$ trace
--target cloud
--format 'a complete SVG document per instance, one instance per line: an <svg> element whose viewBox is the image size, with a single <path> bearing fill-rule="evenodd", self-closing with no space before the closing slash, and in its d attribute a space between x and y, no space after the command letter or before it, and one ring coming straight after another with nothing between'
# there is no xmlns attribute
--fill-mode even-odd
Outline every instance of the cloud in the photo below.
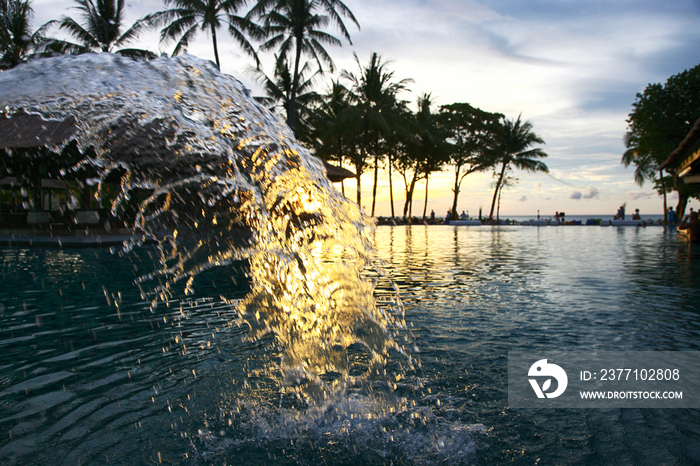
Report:
<svg viewBox="0 0 700 466"><path fill-rule="evenodd" d="M584 194L583 197L585 199L594 199L599 197L599 193L597 189L596 188L591 186L589 189L588 193Z"/></svg>
<svg viewBox="0 0 700 466"><path fill-rule="evenodd" d="M521 196L518 200L518 202L526 202L528 200L526 196L522 195L524 196Z"/></svg>
<svg viewBox="0 0 700 466"><path fill-rule="evenodd" d="M584 194L579 191L573 191L569 197L571 199L577 200L586 199L594 199L599 198L599 192L596 188L592 186L588 188L588 192Z"/></svg>
<svg viewBox="0 0 700 466"><path fill-rule="evenodd" d="M634 192L628 194L628 199L633 200L637 200L648 199L652 197L657 193L654 192Z"/></svg>

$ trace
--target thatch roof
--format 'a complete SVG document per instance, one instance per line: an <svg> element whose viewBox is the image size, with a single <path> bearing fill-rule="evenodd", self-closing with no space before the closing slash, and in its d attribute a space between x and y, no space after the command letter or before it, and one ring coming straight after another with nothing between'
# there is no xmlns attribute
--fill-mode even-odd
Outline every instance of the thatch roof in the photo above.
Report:
<svg viewBox="0 0 700 466"><path fill-rule="evenodd" d="M675 169L683 177L687 177L691 175L700 175L700 119L698 119L683 141L679 145L659 167L659 169Z"/></svg>
<svg viewBox="0 0 700 466"><path fill-rule="evenodd" d="M37 115L29 114L23 112L19 112L7 117L0 116L0 147L5 148L26 148L60 144L74 134L76 130L76 121L72 116L62 121L46 120Z"/></svg>
<svg viewBox="0 0 700 466"><path fill-rule="evenodd" d="M344 168L335 166L323 160L324 165L326 169L328 178L333 182L339 182L347 178L355 178L355 173Z"/></svg>
<svg viewBox="0 0 700 466"><path fill-rule="evenodd" d="M27 148L51 145L57 145L69 139L76 131L76 120L72 116L62 121L46 120L37 115L19 112L7 117L0 116L0 148ZM121 144L148 146L154 150L154 145L162 142L164 148L166 137L173 137L172 130L163 132L164 128L160 125L157 129L153 128L153 135L149 138L137 141L126 138L121 139ZM339 182L346 178L356 177L354 173L341 167L335 166L323 161L329 179L333 182ZM157 121L154 125L158 125Z"/></svg>

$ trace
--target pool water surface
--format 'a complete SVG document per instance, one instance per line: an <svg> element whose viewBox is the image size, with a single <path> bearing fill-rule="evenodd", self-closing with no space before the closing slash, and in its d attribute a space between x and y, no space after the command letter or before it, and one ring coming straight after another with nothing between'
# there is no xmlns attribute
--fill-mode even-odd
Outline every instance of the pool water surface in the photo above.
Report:
<svg viewBox="0 0 700 466"><path fill-rule="evenodd" d="M700 257L690 256L684 239L661 227L529 227L381 226L374 234L378 258L400 292L407 327L395 336L412 354L414 368L405 367L405 355L390 355L386 379L372 380L368 387L357 387L313 407L285 392L275 368L280 357L271 340L248 341L233 303L250 290L245 263L210 270L197 277L194 295L176 294L151 311L147 285L136 286L134 280L153 268L155 253L149 246L122 256L106 248L74 249L3 247L0 253L0 464L35 465L74 464L490 464L615 465L700 464L700 411L677 409L540 410L508 408L508 351L699 351L700 343ZM380 302L394 293L391 284L380 280L375 294Z"/></svg>

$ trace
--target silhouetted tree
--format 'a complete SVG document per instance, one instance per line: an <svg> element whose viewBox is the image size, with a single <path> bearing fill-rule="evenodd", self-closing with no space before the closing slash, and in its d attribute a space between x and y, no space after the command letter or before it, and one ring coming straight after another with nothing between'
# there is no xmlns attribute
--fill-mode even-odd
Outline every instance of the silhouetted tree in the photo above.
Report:
<svg viewBox="0 0 700 466"><path fill-rule="evenodd" d="M388 63L383 61L377 53L372 53L368 66L362 66L356 54L355 59L360 71L357 75L346 70L342 71L342 76L352 84L351 90L352 116L349 121L358 137L359 150L355 155L353 163L355 166L357 178L357 203L361 206L361 192L360 175L364 170L370 153L374 160L374 173L373 196L371 215L374 215L375 208L379 166L383 151L380 146L392 132L400 121L399 102L397 96L400 92L406 90L406 84L411 80L405 79L394 81L393 72L386 69Z"/></svg>
<svg viewBox="0 0 700 466"><path fill-rule="evenodd" d="M528 122L521 122L520 116L514 121L505 118L493 142L491 149L497 158L497 163L501 164L501 169L496 183L489 219L492 220L497 198L503 186L503 179L508 168L512 166L522 170L548 173L548 167L542 162L536 159L548 157L546 153L540 148L529 149L534 144L544 144L543 140L532 131L532 124Z"/></svg>
<svg viewBox="0 0 700 466"><path fill-rule="evenodd" d="M172 54L176 55L184 51L199 31L208 31L211 35L216 66L220 69L221 66L218 49L217 31L226 23L229 33L240 46L246 52L259 63L255 49L246 36L247 33L255 37L260 37L260 29L246 17L237 15L238 10L246 4L248 0L165 0L165 5L172 8L151 14L144 18L150 25L157 27L164 27L161 31L161 42L177 41Z"/></svg>
<svg viewBox="0 0 700 466"><path fill-rule="evenodd" d="M75 0L76 8L82 13L82 23L68 16L63 16L59 21L51 21L44 26L57 24L79 43L72 43L65 41L58 41L61 49L69 53L102 52L109 52L136 58L154 58L155 54L147 50L123 47L136 39L138 35L147 25L143 19L138 20L124 32L125 0Z"/></svg>
<svg viewBox="0 0 700 466"><path fill-rule="evenodd" d="M643 93L638 93L627 121L629 128L624 140L627 150L622 157L622 163L626 166L635 165L635 181L641 186L646 180L654 182L656 191L663 194L666 190L676 189L679 199L676 211L679 216L683 215L689 197L700 198L700 188L679 181L676 173L671 173L671 177L663 177L658 167L678 146L688 133L700 115L700 65L670 77L665 84L649 84Z"/></svg>
<svg viewBox="0 0 700 466"><path fill-rule="evenodd" d="M330 24L334 25L352 45L349 33L342 19L344 16L360 27L353 14L341 0L259 0L246 16L250 20L259 17L266 39L260 47L262 51L278 50L278 60L289 60L293 65L291 94L287 118L287 123L293 130L296 123L296 102L302 65L302 55L309 55L316 61L319 71L323 73L323 65L327 64L330 70L334 71L334 64L324 45L341 45L340 40L322 30Z"/></svg>
<svg viewBox="0 0 700 466"><path fill-rule="evenodd" d="M493 141L500 126L499 122L503 115L486 112L472 106L467 103L455 103L441 107L440 119L444 128L449 134L448 140L451 144L450 153L450 162L454 168L455 180L452 190L454 194L451 212L453 218L456 218L458 201L462 182L467 175L492 168L497 162L495 151L489 151L488 147L493 145Z"/></svg>

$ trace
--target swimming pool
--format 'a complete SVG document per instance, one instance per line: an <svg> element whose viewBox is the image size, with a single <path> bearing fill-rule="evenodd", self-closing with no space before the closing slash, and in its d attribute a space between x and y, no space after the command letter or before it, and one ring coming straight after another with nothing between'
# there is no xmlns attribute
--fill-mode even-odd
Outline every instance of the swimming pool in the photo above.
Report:
<svg viewBox="0 0 700 466"><path fill-rule="evenodd" d="M700 350L700 258L689 257L686 243L664 228L379 226L374 235L379 259L400 290L407 328L398 338L415 351L416 365L389 380L374 379L369 386L389 385L391 390L359 388L318 406L308 407L282 390L274 367L279 358L268 340L246 341L247 329L237 326L237 311L223 301L243 298L249 289L244 263L208 271L197 279L194 296L175 296L152 311L133 280L152 267L154 253L147 247L122 257L105 249L1 248L0 252L2 283L0 290L0 464L468 464L698 464L700 460L700 413L695 410L618 409L614 410L511 410L507 403L507 351L570 350ZM380 300L392 292L390 286L379 280L377 294ZM387 364L400 367L404 359L395 354Z"/></svg>

